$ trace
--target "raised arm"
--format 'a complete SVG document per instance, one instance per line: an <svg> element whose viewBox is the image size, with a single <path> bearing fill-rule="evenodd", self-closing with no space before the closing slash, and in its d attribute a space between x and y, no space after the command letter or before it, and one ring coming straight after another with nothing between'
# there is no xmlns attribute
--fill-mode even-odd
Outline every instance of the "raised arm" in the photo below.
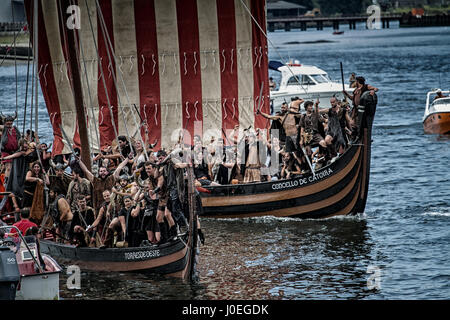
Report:
<svg viewBox="0 0 450 320"><path fill-rule="evenodd" d="M372 91L377 92L379 89L373 86L369 85L367 85L367 88Z"/></svg>
<svg viewBox="0 0 450 320"><path fill-rule="evenodd" d="M25 155L25 152L24 151L21 151L17 152L11 155L1 158L0 159L5 160L9 160L17 158L23 155Z"/></svg>
<svg viewBox="0 0 450 320"><path fill-rule="evenodd" d="M87 179L92 183L94 182L94 175L89 171L84 163L80 160L79 159L79 164L81 169L82 169L85 174Z"/></svg>
<svg viewBox="0 0 450 320"><path fill-rule="evenodd" d="M127 157L126 159L122 161L118 167L116 169L113 174L114 178L117 180L119 179L120 173L124 167L128 164L129 159Z"/></svg>
<svg viewBox="0 0 450 320"><path fill-rule="evenodd" d="M273 116L265 113L258 110L256 114L260 114L267 119L273 120L277 120L281 119L281 117L276 115Z"/></svg>

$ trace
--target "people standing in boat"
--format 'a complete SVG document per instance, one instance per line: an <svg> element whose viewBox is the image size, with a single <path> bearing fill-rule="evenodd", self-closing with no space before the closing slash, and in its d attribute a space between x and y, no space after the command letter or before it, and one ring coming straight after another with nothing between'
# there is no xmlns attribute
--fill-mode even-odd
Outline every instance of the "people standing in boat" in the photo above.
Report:
<svg viewBox="0 0 450 320"><path fill-rule="evenodd" d="M350 88L355 88L356 86L356 76L354 72L352 73L351 74L351 75L349 79L349 84Z"/></svg>
<svg viewBox="0 0 450 320"><path fill-rule="evenodd" d="M286 133L283 127L279 121L272 121L271 125L270 132L272 136L274 135L278 136L280 142L282 146L284 146L286 141ZM283 117L287 114L288 110L288 104L284 101L281 106L281 110L274 115L278 116Z"/></svg>
<svg viewBox="0 0 450 320"><path fill-rule="evenodd" d="M352 121L349 116L346 109L341 107L339 101L335 97L331 97L330 102L331 108L325 110L321 110L322 113L326 113L328 117L327 127L325 141L328 147L332 146L332 154L335 155L336 151L341 154L343 153L347 145L346 138L346 127L347 129L351 128Z"/></svg>
<svg viewBox="0 0 450 320"><path fill-rule="evenodd" d="M364 92L369 91L371 95L374 95L378 90L379 89L370 85L365 82L366 81L364 77L358 76L360 77L356 77L356 88L353 92L353 94L349 94L346 90L343 91L344 95L348 97L352 102L353 103L353 107L352 118L354 118L354 113L356 113L355 108L359 105L361 96Z"/></svg>
<svg viewBox="0 0 450 320"><path fill-rule="evenodd" d="M108 209L110 208L111 204L111 191L106 189L103 193L103 197L104 201L101 206L96 216L96 220L94 221L90 227L90 229L95 230L99 236L101 241L104 241L104 237L106 229L108 225L111 221L111 218Z"/></svg>
<svg viewBox="0 0 450 320"><path fill-rule="evenodd" d="M300 124L300 146L305 147L309 156L311 153L311 148L319 145L323 148L327 149L327 145L324 138L321 134L319 130L319 113L318 109L319 101L317 100L315 104L311 101L305 101L304 106L306 112L301 119Z"/></svg>
<svg viewBox="0 0 450 320"><path fill-rule="evenodd" d="M433 100L433 101L438 99L447 97L449 97L443 94L441 89L439 89L436 91L436 95Z"/></svg>
<svg viewBox="0 0 450 320"><path fill-rule="evenodd" d="M287 112L283 115L276 115L272 116L259 111L258 109L257 114L261 114L265 118L280 122L286 134L286 144L285 148L286 152L295 152L298 148L298 126L297 128L298 119L300 119L301 115L299 111L299 106L305 101L297 97L292 99L291 105Z"/></svg>
<svg viewBox="0 0 450 320"><path fill-rule="evenodd" d="M49 175L50 183L50 184L57 194L62 194L66 195L68 189L71 182L70 178L64 174L65 165L58 163L52 167L54 174L50 176Z"/></svg>
<svg viewBox="0 0 450 320"><path fill-rule="evenodd" d="M88 206L85 198L83 195L79 195L77 199L77 209L73 213L73 217L71 225L73 239L77 242L78 246L84 247L88 246L95 246L95 230L89 228L94 222L96 218L94 210L92 207Z"/></svg>
<svg viewBox="0 0 450 320"><path fill-rule="evenodd" d="M246 168L244 178L244 183L261 182L261 162L259 150L264 147L259 143L263 141L259 137L261 132L257 129L256 136L253 132L249 134L248 141L248 153L246 156L245 166Z"/></svg>
<svg viewBox="0 0 450 320"><path fill-rule="evenodd" d="M273 77L270 77L269 80L269 86L270 90L275 90L276 88L276 83L273 79Z"/></svg>
<svg viewBox="0 0 450 320"><path fill-rule="evenodd" d="M149 187L149 195L156 195L159 200L157 209L156 220L158 227L155 231L156 237L160 239L158 243L163 243L168 241L170 237L176 236L177 232L176 231L175 221L173 220L172 215L170 211L167 207L168 196L167 183L163 174L163 170L160 171L156 164L149 161L145 163L145 169L147 173L148 177L147 181L145 182Z"/></svg>
<svg viewBox="0 0 450 320"><path fill-rule="evenodd" d="M26 174L24 189L24 198L23 207L33 207L33 217L35 216L37 210L42 211L37 215L40 216L44 211L44 193L43 191L44 185L49 187L50 183L48 176L39 161L35 161L32 165L30 170Z"/></svg>
<svg viewBox="0 0 450 320"><path fill-rule="evenodd" d="M82 169L87 179L92 183L93 189L93 196L92 203L95 210L99 209L103 201L103 191L107 190L111 190L115 183L116 179L118 179L121 171L128 163L128 159L125 159L115 170L111 175L106 167L99 167L98 177L94 176L87 168L85 164L80 160L79 161L80 168Z"/></svg>
<svg viewBox="0 0 450 320"><path fill-rule="evenodd" d="M267 159L269 160L266 165L269 169L270 179L269 181L273 181L277 180L281 178L280 173L281 173L280 168L283 162L283 156L284 152L280 144L279 140L276 136L272 136L270 140L269 138L266 143L267 147Z"/></svg>
<svg viewBox="0 0 450 320"><path fill-rule="evenodd" d="M65 238L61 240L68 240L70 236L70 229L73 217L73 214L69 204L64 195L52 186L49 191L49 204L48 213L52 219L53 223L56 225L56 235L61 235ZM44 217L43 223L44 228L49 221Z"/></svg>
<svg viewBox="0 0 450 320"><path fill-rule="evenodd" d="M3 129L0 142L0 149L1 153L0 154L3 159L3 163L5 164L5 176L7 180L9 177L12 165L12 158L8 158L8 156L12 155L20 149L19 142L21 138L21 134L18 128L15 126L13 124L17 117L17 112L15 117L7 116L4 121Z"/></svg>
<svg viewBox="0 0 450 320"><path fill-rule="evenodd" d="M114 210L110 210L113 206L112 201L107 209L107 214L109 214L111 221L108 226L106 230L105 239L101 247L102 248L109 248L113 246L114 238L115 231L118 231L121 236L123 240L125 240L126 232L126 218L128 214L128 210L130 209L132 204L132 200L130 196L125 196L123 200L124 206L119 208L115 208Z"/></svg>
<svg viewBox="0 0 450 320"><path fill-rule="evenodd" d="M51 159L51 152L48 152L49 146L48 147L46 143L41 143L39 147L40 151L40 158L45 172L49 172L49 171L51 167L50 161Z"/></svg>
<svg viewBox="0 0 450 320"><path fill-rule="evenodd" d="M150 189L148 185L146 185L138 191L135 199L136 203L136 208L141 210L142 220L141 230L145 232L147 236L147 240L149 244L156 245L160 242L161 235L158 223L156 220L157 209L158 207L158 201L156 193L150 193Z"/></svg>
<svg viewBox="0 0 450 320"><path fill-rule="evenodd" d="M168 198L167 207L175 221L178 226L183 227L187 226L187 222L186 218L184 214L183 206L183 202L180 196L184 196L185 183L184 178L184 170L187 166L187 163L182 163L180 157L179 153L177 158L177 156L173 154L180 150L175 150L163 165L163 176L166 178L168 191Z"/></svg>
<svg viewBox="0 0 450 320"><path fill-rule="evenodd" d="M7 180L6 191L14 194L16 200L21 204L20 207L23 207L24 189L26 174L29 169L29 164L37 160L37 155L34 149L30 148L28 142L24 139L19 140L19 151L2 159L5 160L13 160L13 161L9 177Z"/></svg>
<svg viewBox="0 0 450 320"><path fill-rule="evenodd" d="M89 206L92 205L92 190L91 183L85 178L82 177L83 173L80 168L74 168L72 171L72 180L69 184L67 189L66 198L72 210L76 210L77 206L77 200L80 195L83 195Z"/></svg>

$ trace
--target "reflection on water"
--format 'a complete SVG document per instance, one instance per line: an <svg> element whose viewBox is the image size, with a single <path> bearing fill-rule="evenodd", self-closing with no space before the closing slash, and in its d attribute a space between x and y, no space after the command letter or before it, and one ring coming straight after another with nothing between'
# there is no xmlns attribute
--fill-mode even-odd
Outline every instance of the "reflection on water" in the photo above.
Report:
<svg viewBox="0 0 450 320"><path fill-rule="evenodd" d="M328 219L322 221L270 218L253 218L241 220L233 219L220 220L206 219L201 222L206 233L206 244L202 246L198 269L200 280L194 284L183 283L178 280L160 276L135 273L109 273L103 274L87 272L82 272L82 290L65 290L66 274L61 278L62 289L61 296L66 299L250 299L311 299L327 297L342 299L360 299L376 293L367 289L367 268L370 263L372 245L365 220L357 217Z"/></svg>
<svg viewBox="0 0 450 320"><path fill-rule="evenodd" d="M255 297L265 299L305 299L322 297L329 293L330 297L353 298L361 298L370 293L366 289L366 271L370 258L371 245L365 220L357 218L328 219L323 221L269 218L254 218L242 220L207 220L203 222L206 230L221 230L209 235L207 241L214 245L202 247L202 251L200 269L205 276L201 281L207 288L206 298L221 299L227 298L244 299ZM331 288L334 292L327 292Z"/></svg>

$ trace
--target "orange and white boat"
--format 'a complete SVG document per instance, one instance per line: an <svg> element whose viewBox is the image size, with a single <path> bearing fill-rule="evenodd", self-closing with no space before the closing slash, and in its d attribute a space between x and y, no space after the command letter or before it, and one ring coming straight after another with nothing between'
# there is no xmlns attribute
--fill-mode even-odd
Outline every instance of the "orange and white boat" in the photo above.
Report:
<svg viewBox="0 0 450 320"><path fill-rule="evenodd" d="M424 132L430 134L450 134L450 98L448 95L450 91L443 91L439 89L432 91L428 92L426 106L424 115L423 120Z"/></svg>

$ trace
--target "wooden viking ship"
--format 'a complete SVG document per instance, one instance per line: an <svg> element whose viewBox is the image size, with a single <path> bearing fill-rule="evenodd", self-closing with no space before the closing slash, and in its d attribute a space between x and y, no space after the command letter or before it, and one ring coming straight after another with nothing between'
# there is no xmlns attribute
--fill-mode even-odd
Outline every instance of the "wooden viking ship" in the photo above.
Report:
<svg viewBox="0 0 450 320"><path fill-rule="evenodd" d="M132 271L136 272L161 274L179 278L186 280L192 280L196 278L196 268L198 249L197 218L197 210L193 182L192 169L188 171L190 183L188 185L189 207L189 227L186 234L166 243L156 246L148 246L121 248L87 248L77 247L73 245L59 243L52 240L41 240L41 250L62 263L67 264L75 264L83 270L87 270L101 272L125 272Z"/></svg>
<svg viewBox="0 0 450 320"><path fill-rule="evenodd" d="M368 194L370 172L372 132L372 126L377 104L377 96L366 92L362 94L357 116L358 135L343 154L323 167L316 171L290 179L267 182L205 187L201 189L203 216L218 218L240 218L270 216L303 218L307 219L324 218L341 215L352 215L364 212Z"/></svg>

